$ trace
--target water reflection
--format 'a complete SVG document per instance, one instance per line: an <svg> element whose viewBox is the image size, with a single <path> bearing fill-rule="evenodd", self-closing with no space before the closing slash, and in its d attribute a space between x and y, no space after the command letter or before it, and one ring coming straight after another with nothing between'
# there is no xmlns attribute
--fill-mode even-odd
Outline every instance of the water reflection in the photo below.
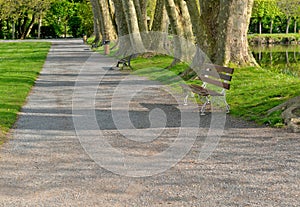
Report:
<svg viewBox="0 0 300 207"><path fill-rule="evenodd" d="M252 46L252 51L255 58L260 65L264 68L266 68L273 71L282 73L294 76L300 77L300 45L276 45L272 46Z"/></svg>

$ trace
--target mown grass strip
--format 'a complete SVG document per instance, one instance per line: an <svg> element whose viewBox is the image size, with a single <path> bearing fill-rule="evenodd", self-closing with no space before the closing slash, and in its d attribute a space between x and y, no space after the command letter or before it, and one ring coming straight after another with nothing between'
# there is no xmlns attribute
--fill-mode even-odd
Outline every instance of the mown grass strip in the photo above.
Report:
<svg viewBox="0 0 300 207"><path fill-rule="evenodd" d="M16 121L17 115L24 103L38 75L42 68L51 45L51 43L40 43L36 42L34 43L16 42L14 43L0 43L0 144L3 143L6 134Z"/></svg>

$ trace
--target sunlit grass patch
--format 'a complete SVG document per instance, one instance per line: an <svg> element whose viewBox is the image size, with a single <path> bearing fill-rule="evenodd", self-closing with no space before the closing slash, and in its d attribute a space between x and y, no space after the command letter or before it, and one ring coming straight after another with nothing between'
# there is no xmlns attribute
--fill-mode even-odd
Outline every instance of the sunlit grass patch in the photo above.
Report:
<svg viewBox="0 0 300 207"><path fill-rule="evenodd" d="M227 100L231 108L231 113L232 115L241 117L248 120L254 121L260 124L265 124L273 126L283 126L283 121L280 111L275 112L270 115L268 115L267 111L289 99L300 95L300 79L296 77L260 68L252 67L246 67L244 68L235 68L235 70L231 84L231 88L227 93ZM146 76L150 79L159 81L165 84L172 84L172 80L179 80L165 74L171 74L170 72L166 73L162 71L173 62L173 58L172 57L161 55L151 57L145 58L141 57L137 58L132 61L132 66L135 71L141 70L141 72L135 72L133 73ZM179 76L182 72L188 68L188 64L181 63L170 69L174 76ZM188 80L187 83L201 84L201 81L197 80ZM145 68L149 68L147 70L145 73ZM152 67L154 71L150 71Z"/></svg>
<svg viewBox="0 0 300 207"><path fill-rule="evenodd" d="M43 65L50 47L52 43L27 43L0 43L0 145L2 141L3 142L5 135L13 125L16 121L17 115L24 103L28 94L33 86L38 75Z"/></svg>

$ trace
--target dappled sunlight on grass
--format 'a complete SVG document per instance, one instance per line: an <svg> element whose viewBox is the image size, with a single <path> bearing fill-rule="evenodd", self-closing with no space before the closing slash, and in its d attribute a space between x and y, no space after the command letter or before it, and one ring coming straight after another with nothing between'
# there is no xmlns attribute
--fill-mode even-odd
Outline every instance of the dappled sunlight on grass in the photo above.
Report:
<svg viewBox="0 0 300 207"><path fill-rule="evenodd" d="M267 114L267 111L289 99L300 95L299 85L300 87L300 79L296 77L281 73L260 68L250 67L246 67L244 68L235 68L231 85L231 89L227 93L227 100L231 108L231 114L235 116L240 116L247 120L251 120L261 124L265 124L273 126L282 126L283 121L280 112L275 112L270 115ZM172 57L159 55L148 58L140 57L132 61L132 66L134 70L141 70L141 72L133 72L136 74L143 75L152 80L156 80L169 85L175 84L171 81L178 79L169 76L171 71L174 76L178 76L189 67L184 63L180 63L169 70L165 69L173 61ZM202 81L196 80L186 80L188 83L192 83L200 85ZM145 73L145 68L149 68L147 70ZM150 71L152 67L154 71Z"/></svg>

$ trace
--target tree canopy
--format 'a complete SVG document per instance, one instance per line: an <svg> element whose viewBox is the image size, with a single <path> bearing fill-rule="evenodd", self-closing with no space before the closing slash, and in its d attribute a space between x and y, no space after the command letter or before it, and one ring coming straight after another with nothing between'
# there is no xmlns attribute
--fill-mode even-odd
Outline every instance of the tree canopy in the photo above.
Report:
<svg viewBox="0 0 300 207"><path fill-rule="evenodd" d="M93 31L93 18L89 1L85 0L32 0L7 0L9 1L0 0L0 38L16 38L23 39L29 37L39 37L41 32L43 37L49 36L54 37L58 37L62 35L66 36L70 33L75 37L81 36L83 32L91 34Z"/></svg>

